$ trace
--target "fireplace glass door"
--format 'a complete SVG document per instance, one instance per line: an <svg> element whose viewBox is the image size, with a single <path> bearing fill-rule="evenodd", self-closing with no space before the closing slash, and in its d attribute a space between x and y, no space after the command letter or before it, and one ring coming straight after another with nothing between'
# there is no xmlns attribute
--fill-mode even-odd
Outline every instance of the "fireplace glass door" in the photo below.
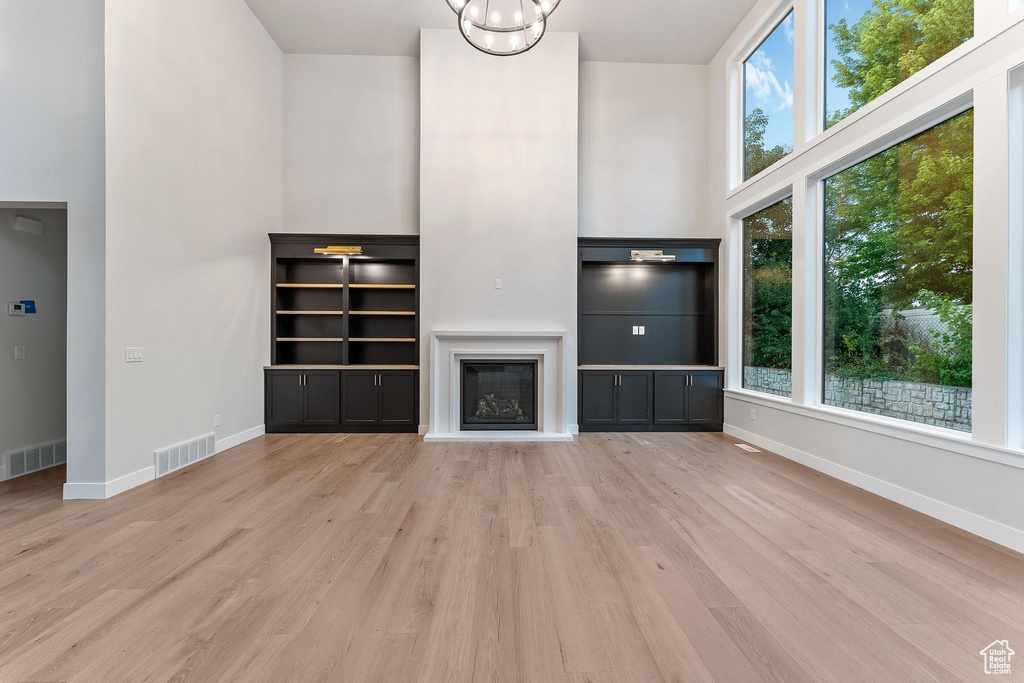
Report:
<svg viewBox="0 0 1024 683"><path fill-rule="evenodd" d="M472 361L464 360L461 365L462 371L462 414L461 421L463 430L537 430L537 361Z"/></svg>

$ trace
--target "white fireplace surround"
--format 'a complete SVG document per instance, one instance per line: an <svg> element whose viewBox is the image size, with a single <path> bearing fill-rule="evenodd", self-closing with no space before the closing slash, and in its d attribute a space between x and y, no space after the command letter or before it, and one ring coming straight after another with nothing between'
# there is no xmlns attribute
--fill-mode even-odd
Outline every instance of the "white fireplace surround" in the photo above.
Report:
<svg viewBox="0 0 1024 683"><path fill-rule="evenodd" d="M437 331L430 334L429 426L424 440L428 442L513 441L573 441L569 426L568 385L572 375L566 354L566 332L535 331L525 332L503 331ZM463 360L511 361L538 360L538 429L534 431L465 431L461 429L461 364Z"/></svg>

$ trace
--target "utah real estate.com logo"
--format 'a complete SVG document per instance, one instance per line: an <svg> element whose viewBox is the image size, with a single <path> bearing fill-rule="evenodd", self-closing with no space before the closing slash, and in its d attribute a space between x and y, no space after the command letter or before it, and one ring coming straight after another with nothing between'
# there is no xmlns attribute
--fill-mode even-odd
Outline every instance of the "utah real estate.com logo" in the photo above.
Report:
<svg viewBox="0 0 1024 683"><path fill-rule="evenodd" d="M1010 648L1007 640L998 640L993 642L980 652L984 659L984 670L985 674L1011 674L1011 657L1016 653Z"/></svg>

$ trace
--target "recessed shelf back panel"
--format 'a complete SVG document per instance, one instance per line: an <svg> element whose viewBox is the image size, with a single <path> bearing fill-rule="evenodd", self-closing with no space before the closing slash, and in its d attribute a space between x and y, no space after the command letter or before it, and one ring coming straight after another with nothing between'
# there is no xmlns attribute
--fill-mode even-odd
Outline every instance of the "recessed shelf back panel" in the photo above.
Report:
<svg viewBox="0 0 1024 683"><path fill-rule="evenodd" d="M353 284L416 284L417 276L416 262L404 260L388 260L368 261L352 259L350 263L351 272L349 281Z"/></svg>
<svg viewBox="0 0 1024 683"><path fill-rule="evenodd" d="M342 310L344 306L344 289L303 289L277 288L276 295L276 310Z"/></svg>
<svg viewBox="0 0 1024 683"><path fill-rule="evenodd" d="M714 365L714 350L710 344L712 319L706 316L631 315L627 316L603 316L581 316L579 335L579 355L581 364L625 364ZM633 335L633 326L644 326L645 335Z"/></svg>
<svg viewBox="0 0 1024 683"><path fill-rule="evenodd" d="M414 364L418 362L415 342L349 342L349 363L354 364Z"/></svg>
<svg viewBox="0 0 1024 683"><path fill-rule="evenodd" d="M277 283L306 284L343 284L344 264L342 259L276 259Z"/></svg>
<svg viewBox="0 0 1024 683"><path fill-rule="evenodd" d="M673 314L686 313L709 313L705 284L706 275L713 270L709 264L584 264L581 269L580 294L580 314L626 312L661 313Z"/></svg>
<svg viewBox="0 0 1024 683"><path fill-rule="evenodd" d="M302 341L300 342L277 342L278 363L283 364L341 364L343 360L343 342L310 342Z"/></svg>
<svg viewBox="0 0 1024 683"><path fill-rule="evenodd" d="M395 337L406 338L417 336L417 329L414 317L396 316L353 316L349 323L350 337L361 338L391 338Z"/></svg>
<svg viewBox="0 0 1024 683"><path fill-rule="evenodd" d="M350 290L351 309L355 311L366 310L382 310L389 311L393 310L412 311L416 309L416 290L406 289L357 289Z"/></svg>
<svg viewBox="0 0 1024 683"><path fill-rule="evenodd" d="M298 315L278 315L276 337L331 337L335 338L344 336L344 321L342 316Z"/></svg>

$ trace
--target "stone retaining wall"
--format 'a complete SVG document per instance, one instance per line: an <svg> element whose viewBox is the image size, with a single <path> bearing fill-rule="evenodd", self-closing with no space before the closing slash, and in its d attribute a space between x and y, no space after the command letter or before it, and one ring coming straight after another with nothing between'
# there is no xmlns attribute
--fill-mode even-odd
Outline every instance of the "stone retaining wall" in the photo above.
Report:
<svg viewBox="0 0 1024 683"><path fill-rule="evenodd" d="M824 402L829 405L967 432L971 431L972 417L972 389L899 381L866 380L828 375L825 383ZM744 388L771 394L789 396L791 387L791 371L782 369L746 367L744 371Z"/></svg>

